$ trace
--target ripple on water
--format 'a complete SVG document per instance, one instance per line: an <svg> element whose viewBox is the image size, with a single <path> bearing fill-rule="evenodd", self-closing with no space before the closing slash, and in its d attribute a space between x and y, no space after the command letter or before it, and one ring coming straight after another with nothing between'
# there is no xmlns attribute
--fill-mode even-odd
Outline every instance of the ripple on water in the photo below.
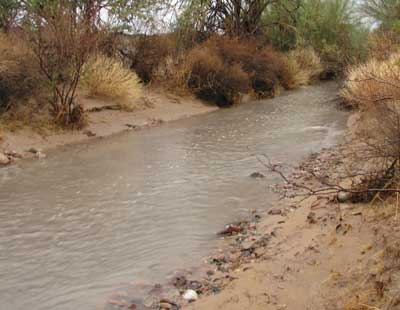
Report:
<svg viewBox="0 0 400 310"><path fill-rule="evenodd" d="M133 281L160 281L173 269L198 263L202 257L216 245L214 234L229 221L247 214L249 210L267 208L275 200L267 185L276 181L276 177L269 175L261 181L248 177L251 173L263 169L252 154L267 154L273 161L294 162L310 152L332 144L345 125L346 114L337 110L329 101L336 96L336 87L332 84L322 84L290 93L276 99L247 104L133 133L124 134L88 145L78 146L51 154L43 161L21 162L19 166L0 170L0 272L1 276L0 293L3 309L60 310L95 309L95 305L101 303L110 291Z"/></svg>

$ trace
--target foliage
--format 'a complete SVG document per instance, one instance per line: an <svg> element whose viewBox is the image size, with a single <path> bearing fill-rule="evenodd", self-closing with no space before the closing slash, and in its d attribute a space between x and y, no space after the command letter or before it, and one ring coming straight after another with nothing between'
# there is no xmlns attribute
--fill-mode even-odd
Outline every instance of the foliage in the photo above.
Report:
<svg viewBox="0 0 400 310"><path fill-rule="evenodd" d="M187 59L188 65L190 69L190 75L188 81L188 87L201 99L212 102L220 106L228 106L238 102L240 99L240 94L245 93L249 90L248 79L247 75L238 64L231 66L225 64L220 56L207 46L203 46L194 49L188 54Z"/></svg>
<svg viewBox="0 0 400 310"><path fill-rule="evenodd" d="M36 96L38 92L43 91L43 81L42 77L39 73L39 69L32 53L24 42L13 36L0 33L0 111L3 112L7 111L17 104L26 100L33 96Z"/></svg>
<svg viewBox="0 0 400 310"><path fill-rule="evenodd" d="M16 22L22 6L21 1L15 0L2 0L0 3L0 31L3 30L4 32L8 32L15 24Z"/></svg>
<svg viewBox="0 0 400 310"><path fill-rule="evenodd" d="M63 126L70 127L81 127L84 123L83 110L76 100L76 91L81 75L83 65L96 47L97 33L92 24L81 11L77 10L71 2L64 0L56 1L48 0L44 0L39 4L33 3L28 8L25 29L43 75L47 78L48 84L52 92L52 97L50 101L53 114L56 122Z"/></svg>
<svg viewBox="0 0 400 310"><path fill-rule="evenodd" d="M320 75L323 71L323 69L320 58L312 48L299 48L288 53L287 53L285 61L286 78L283 82L283 86L288 89L294 89L300 86L309 84L316 80L318 80Z"/></svg>
<svg viewBox="0 0 400 310"><path fill-rule="evenodd" d="M366 46L365 46L367 31L356 17L354 3L352 0L304 0L299 7L294 13L290 14L283 10L273 10L264 14L264 19L266 23L272 23L268 35L274 45L280 49L284 50L288 50L304 46L312 46L322 58L326 73L332 75L336 75L342 71L347 64L353 63L365 57Z"/></svg>
<svg viewBox="0 0 400 310"><path fill-rule="evenodd" d="M346 82L342 94L348 103L357 106L368 107L384 103L390 101L396 101L400 100L400 54L398 53L392 55L388 60L378 61L380 60L373 59L364 64L352 68L348 70Z"/></svg>
<svg viewBox="0 0 400 310"><path fill-rule="evenodd" d="M380 26L383 30L390 31L396 31L400 33L400 0L365 0L363 3L363 10L366 15L372 18L376 22L378 22Z"/></svg>
<svg viewBox="0 0 400 310"><path fill-rule="evenodd" d="M174 53L175 47L174 41L172 35L153 35L151 36L140 36L127 38L129 48L121 51L127 60L128 59L131 67L138 75L143 82L147 83L151 82L152 78L159 66L166 58Z"/></svg>
<svg viewBox="0 0 400 310"><path fill-rule="evenodd" d="M89 96L122 99L135 99L141 94L141 87L140 82L136 74L124 66L121 60L104 56L105 55L97 55L91 57L88 62L84 66L82 76L80 83L81 87L86 91Z"/></svg>
<svg viewBox="0 0 400 310"><path fill-rule="evenodd" d="M384 60L388 59L391 55L396 53L396 52L400 51L400 34L390 31L377 30L369 35L368 42L368 57L379 60Z"/></svg>
<svg viewBox="0 0 400 310"><path fill-rule="evenodd" d="M313 48L299 48L290 52L289 53L288 57L294 59L299 66L301 71L305 75L306 79L305 80L305 84L308 84L313 81L319 79L320 74L322 73L323 69L320 58L314 50Z"/></svg>

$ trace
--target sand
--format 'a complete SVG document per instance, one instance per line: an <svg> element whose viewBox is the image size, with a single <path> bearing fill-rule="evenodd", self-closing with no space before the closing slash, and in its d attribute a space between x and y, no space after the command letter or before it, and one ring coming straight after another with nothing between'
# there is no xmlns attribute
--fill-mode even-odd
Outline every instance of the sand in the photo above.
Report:
<svg viewBox="0 0 400 310"><path fill-rule="evenodd" d="M145 89L142 97L137 100L136 105L138 107L131 112L120 110L101 109L106 106L115 106L116 102L107 100L84 98L79 98L82 104L84 109L92 112L87 112L88 120L88 125L82 130L67 130L54 132L49 131L44 135L32 130L31 128L26 128L13 132L4 129L3 135L3 139L0 143L0 151L14 151L18 153L23 153L32 148L45 153L60 146L70 144L86 142L92 139L108 137L133 128L138 129L149 126L154 126L161 123L185 118L214 111L218 109L216 106L208 105L192 97L183 97L164 93L155 89ZM92 111L94 108L102 110L97 112Z"/></svg>

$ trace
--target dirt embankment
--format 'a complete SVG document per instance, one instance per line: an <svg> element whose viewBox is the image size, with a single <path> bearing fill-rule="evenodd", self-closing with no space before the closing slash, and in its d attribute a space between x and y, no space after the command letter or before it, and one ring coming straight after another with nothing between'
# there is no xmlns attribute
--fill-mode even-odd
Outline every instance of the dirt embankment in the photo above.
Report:
<svg viewBox="0 0 400 310"><path fill-rule="evenodd" d="M87 112L88 120L88 125L82 130L67 131L41 130L40 133L29 128L20 129L14 132L6 129L3 133L3 138L0 142L0 153L6 153L11 160L15 160L21 157L38 157L43 156L47 151L63 145L85 142L92 139L108 137L126 130L137 130L144 127L153 126L164 122L176 120L217 110L218 108L214 106L208 105L196 99L189 97L183 97L167 94L161 91L145 89L142 97L138 99L133 111L125 111L117 108L116 102L96 99L80 98L84 108Z"/></svg>

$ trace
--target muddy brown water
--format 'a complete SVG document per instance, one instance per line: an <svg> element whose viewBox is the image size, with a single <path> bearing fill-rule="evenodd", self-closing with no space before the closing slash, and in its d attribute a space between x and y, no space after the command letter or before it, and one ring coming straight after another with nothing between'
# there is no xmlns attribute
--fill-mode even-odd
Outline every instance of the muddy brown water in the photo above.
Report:
<svg viewBox="0 0 400 310"><path fill-rule="evenodd" d="M332 145L345 127L347 116L345 112L337 110L331 100L337 96L337 86L333 83L326 83L286 94L274 99L255 102L209 114L165 124L159 127L126 133L92 143L65 148L51 153L45 160L21 162L16 166L0 170L0 310L82 310L101 309L110 293L120 288L139 283L163 281L168 273L177 268L194 266L218 245L215 233L229 222L247 215L253 209L264 210L272 205L276 198L268 186L280 180L275 176L269 175L263 180L256 180L249 177L252 172L264 170L252 154L266 154L274 161L295 163L309 153Z"/></svg>

